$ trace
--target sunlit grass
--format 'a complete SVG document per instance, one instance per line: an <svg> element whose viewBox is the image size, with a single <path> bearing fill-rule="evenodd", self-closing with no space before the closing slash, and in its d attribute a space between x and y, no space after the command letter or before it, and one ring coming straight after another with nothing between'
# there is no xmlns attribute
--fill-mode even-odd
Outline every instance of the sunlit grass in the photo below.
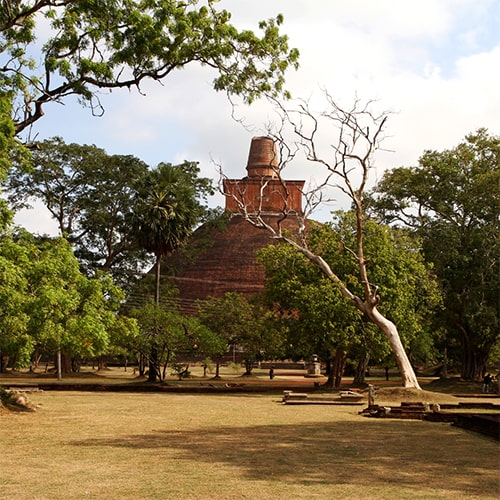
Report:
<svg viewBox="0 0 500 500"><path fill-rule="evenodd" d="M31 399L40 406L36 413L5 413L0 416L0 499L73 499L95 497L106 499L150 498L177 499L276 499L309 498L373 499L498 498L500 492L498 479L499 455L498 443L491 439L441 423L366 418L359 415L360 407L338 406L284 406L277 395L220 395L64 392L32 393Z"/></svg>

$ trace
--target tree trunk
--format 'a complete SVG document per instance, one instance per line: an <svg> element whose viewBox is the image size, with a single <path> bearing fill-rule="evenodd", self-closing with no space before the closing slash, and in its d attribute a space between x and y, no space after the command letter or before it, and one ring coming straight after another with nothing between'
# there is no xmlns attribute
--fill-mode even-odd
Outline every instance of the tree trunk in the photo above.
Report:
<svg viewBox="0 0 500 500"><path fill-rule="evenodd" d="M105 360L103 356L99 356L98 361L98 365L97 363L98 369L99 370L104 370L107 366Z"/></svg>
<svg viewBox="0 0 500 500"><path fill-rule="evenodd" d="M219 359L216 363L216 369L215 376L213 378L216 380L220 379L220 366L221 362Z"/></svg>
<svg viewBox="0 0 500 500"><path fill-rule="evenodd" d="M159 360L157 347L155 344L155 338L153 338L153 343L151 348L149 360L148 382L156 382L159 377ZM156 255L155 272L155 294L154 299L157 306L160 302L160 285L161 263L161 259L160 255ZM153 335L156 337L156 334Z"/></svg>
<svg viewBox="0 0 500 500"><path fill-rule="evenodd" d="M56 360L57 378L60 382L62 379L62 354L60 348L57 349Z"/></svg>
<svg viewBox="0 0 500 500"><path fill-rule="evenodd" d="M140 377L145 375L145 356L142 354L140 354L138 360L138 369Z"/></svg>
<svg viewBox="0 0 500 500"><path fill-rule="evenodd" d="M245 367L245 372L243 376L251 376L252 374L253 366L254 362L251 360L246 360L244 361Z"/></svg>
<svg viewBox="0 0 500 500"><path fill-rule="evenodd" d="M59 369L62 374L71 374L72 372L72 360L70 356L66 354L59 350L58 353Z"/></svg>
<svg viewBox="0 0 500 500"><path fill-rule="evenodd" d="M157 345L153 344L150 351L149 366L148 377L148 381L151 382L156 382L158 378L158 354Z"/></svg>
<svg viewBox="0 0 500 500"><path fill-rule="evenodd" d="M333 389L334 385L334 371L332 365L333 365L333 361L330 356L325 362L326 363L326 367L327 381L322 385L326 388Z"/></svg>
<svg viewBox="0 0 500 500"><path fill-rule="evenodd" d="M356 367L355 372L353 383L355 386L359 386L364 385L365 381L365 377L370 357L370 353L365 353L359 360Z"/></svg>
<svg viewBox="0 0 500 500"><path fill-rule="evenodd" d="M412 388L421 389L413 368L409 360L400 338L399 334L395 325L381 314L375 306L371 308L367 308L366 312L372 322L380 328L386 336L389 342L397 363L402 380L402 385L406 388Z"/></svg>
<svg viewBox="0 0 500 500"><path fill-rule="evenodd" d="M341 386L342 378L347 358L347 353L341 348L337 348L333 364L333 374L334 388L338 389Z"/></svg>
<svg viewBox="0 0 500 500"><path fill-rule="evenodd" d="M481 381L486 370L486 366L489 353L489 349L485 349L475 345L470 345L466 342L462 341L463 349L462 347L461 379L468 380Z"/></svg>
<svg viewBox="0 0 500 500"><path fill-rule="evenodd" d="M160 301L160 289L161 267L161 258L158 254L156 257L155 270L155 294L154 298L155 300L155 304L159 305Z"/></svg>

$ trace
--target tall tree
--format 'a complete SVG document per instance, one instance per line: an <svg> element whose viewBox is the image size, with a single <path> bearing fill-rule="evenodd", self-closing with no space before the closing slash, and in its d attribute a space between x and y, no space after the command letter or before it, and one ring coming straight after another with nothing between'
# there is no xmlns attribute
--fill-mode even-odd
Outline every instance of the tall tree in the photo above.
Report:
<svg viewBox="0 0 500 500"><path fill-rule="evenodd" d="M0 373L7 367L5 361L9 360L11 366L16 367L27 366L34 347L34 339L29 335L28 328L29 317L26 305L28 298L28 281L25 270L29 268L31 261L31 255L27 246L16 243L9 235L3 235L0 239L0 274L2 278L0 289Z"/></svg>
<svg viewBox="0 0 500 500"><path fill-rule="evenodd" d="M444 294L444 309L441 318L442 327L446 329L450 356L457 353L461 366L461 376L465 379L479 379L485 370L489 352L499 340L499 314L498 303L500 190L500 137L491 135L483 128L467 136L463 142L451 150L424 152L417 167L403 167L387 172L376 188L374 207L388 222L402 224L415 230L422 240L425 258L433 264Z"/></svg>
<svg viewBox="0 0 500 500"><path fill-rule="evenodd" d="M198 178L199 168L196 163L185 162L181 165L161 164L145 178L137 193L137 204L132 226L132 230L139 243L145 250L154 254L155 258L155 303L159 305L160 297L161 260L182 245L195 227L207 213L207 209L202 202L213 189L209 178ZM157 357L154 343L150 359L151 367L149 373L150 381L155 381L157 376Z"/></svg>
<svg viewBox="0 0 500 500"><path fill-rule="evenodd" d="M364 103L356 99L352 107L347 109L340 106L325 91L326 107L320 114L312 111L308 103L303 101L295 108L291 105L277 104L281 120L276 130L268 132L278 143L281 154L280 163L274 172L285 188L281 212L282 218L297 218L299 230L297 236L283 230L282 224L273 225L262 210L249 209L241 199L234 199L241 213L250 223L268 230L272 236L293 246L321 269L326 276L337 284L342 294L350 303L364 314L386 335L397 363L405 387L420 388L416 375L403 346L396 324L381 313L379 306L381 298L379 285L370 280L367 258L365 254L365 191L376 152L379 150L388 116L386 113L375 113L372 102ZM350 250L356 260L360 293L354 290L335 273L322 256L321 251L315 252L307 246L307 216L324 201L328 188L337 188L351 201L356 217L356 233L354 245ZM323 179L306 194L306 208L304 215L290 211L287 198L286 181L282 176L282 169L296 158L301 152L308 161L323 169ZM296 142L287 137L290 128ZM262 180L263 191L268 179ZM326 149L321 147L325 143L329 145Z"/></svg>
<svg viewBox="0 0 500 500"><path fill-rule="evenodd" d="M136 157L120 155L109 155L102 149L92 145L67 144L59 137L37 143L31 154L31 162L15 162L7 186L11 206L15 209L28 207L35 198L43 203L57 223L60 235L70 242L82 266L90 275L98 271L110 272L118 283L123 286L128 285L148 261L147 255L138 245L130 229L135 208L134 204L136 190L148 172L148 166Z"/></svg>
<svg viewBox="0 0 500 500"><path fill-rule="evenodd" d="M127 347L136 352L149 361L149 370L155 370L154 376L149 373L149 381L165 380L168 365L175 359L175 355L178 350L184 348L186 344L186 333L183 327L183 318L175 311L168 311L159 304L153 302L149 302L137 309L131 310L131 315L137 319L140 329L140 335L135 338L133 344Z"/></svg>
<svg viewBox="0 0 500 500"><path fill-rule="evenodd" d="M248 30L239 30L230 24L231 14L224 10L217 10L216 0L190 0L186 1L166 0L120 0L109 2L98 0L33 0L27 1L3 0L0 12L0 50L4 61L0 69L0 93L10 93L14 104L13 115L16 133L22 132L44 115L45 103L60 102L73 94L95 114L103 113L98 93L103 89L112 89L137 87L140 92L144 80L162 81L174 70L196 63L214 68L218 74L213 83L215 89L242 96L249 102L263 93L277 94L283 91L284 74L288 67L297 65L298 51L288 47L287 37L278 32L283 20L281 15L258 24L263 33L260 37Z"/></svg>
<svg viewBox="0 0 500 500"><path fill-rule="evenodd" d="M286 245L269 246L260 252L259 259L266 269L266 294L269 301L297 320L303 342L309 342L309 354L316 352L334 367L341 369L347 356L360 365L360 374L364 371L361 367L369 357L376 361L388 355L390 350L385 337L359 310L351 307L343 299L338 287L312 263L296 250ZM394 229L371 220L366 220L364 229L366 237L365 250L371 278L374 283L379 283L383 299L379 307L385 316L398 323L403 342L414 362L425 363L431 347L424 353L414 340L425 335L428 340L433 309L439 302L439 295L435 281L426 268L416 242L403 231ZM356 224L356 218L353 212L337 212L331 224L317 224L312 221L307 243L312 252L319 252L338 277L354 291L360 293L357 272L357 261L348 249L352 247ZM342 375L341 371L331 370L328 384L338 386Z"/></svg>

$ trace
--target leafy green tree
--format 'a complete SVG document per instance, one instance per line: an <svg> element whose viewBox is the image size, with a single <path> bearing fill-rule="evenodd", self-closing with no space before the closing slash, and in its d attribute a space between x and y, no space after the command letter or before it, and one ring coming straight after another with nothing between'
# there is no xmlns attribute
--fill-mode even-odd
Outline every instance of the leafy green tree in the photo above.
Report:
<svg viewBox="0 0 500 500"><path fill-rule="evenodd" d="M260 22L261 38L248 30L239 30L230 24L230 13L224 10L217 10L216 1L132 0L119 0L112 2L97 0L71 0L63 2L52 0L24 2L5 0L0 11L0 50L4 62L0 70L0 92L9 92L14 102L13 115L16 133L20 133L44 115L45 104L62 101L69 96L75 96L95 114L103 113L98 93L103 89L112 89L137 87L139 91L144 80L162 81L174 70L196 63L213 68L218 74L213 83L215 89L242 96L249 102L264 93L277 94L283 91L284 73L291 66L297 66L298 50L288 48L287 38L278 32L283 20L281 14L274 19Z"/></svg>
<svg viewBox="0 0 500 500"><path fill-rule="evenodd" d="M441 315L441 325L446 331L448 354L458 357L461 367L461 376L465 379L479 379L485 370L489 352L499 340L498 277L500 194L500 137L491 135L483 128L465 137L465 141L453 149L442 151L426 151L420 159L418 167L403 167L387 172L376 188L374 209L390 223L404 225L413 229L422 240L425 259L434 265L444 295L444 309Z"/></svg>
<svg viewBox="0 0 500 500"><path fill-rule="evenodd" d="M43 203L57 222L60 235L70 242L83 268L90 276L98 271L110 272L121 287L128 286L149 261L145 252L138 244L130 229L135 211L135 194L139 184L148 173L148 165L133 156L107 155L104 150L93 145L65 144L61 137L39 142L32 152L30 164L23 162L15 163L8 182L9 200L14 209L29 207L32 200L37 199Z"/></svg>
<svg viewBox="0 0 500 500"><path fill-rule="evenodd" d="M389 347L385 338L358 309L351 308L344 300L337 286L320 271L317 266L291 246L278 245L268 247L260 252L259 258L266 270L266 298L296 320L301 338L302 348L307 345L306 356L316 352L331 364L327 385L339 386L344 365L348 357L357 361L357 382L362 383L368 359L379 360L388 355ZM366 237L365 253L372 282L380 286L384 299L380 306L381 310L390 320L398 322L403 342L415 362L426 362L430 351L415 350L414 342L425 334L427 339L433 310L439 303L439 295L436 285L424 264L415 242L405 233L369 220L363 225ZM312 252L319 252L337 276L356 294L358 286L356 257L347 249L352 248L357 218L353 212L336 212L333 223L320 225L312 222L307 244Z"/></svg>
<svg viewBox="0 0 500 500"><path fill-rule="evenodd" d="M220 367L224 356L230 348L236 349L236 332L233 332L233 322L235 315L233 311L228 311L225 309L226 305L223 300L213 297L209 297L197 303L198 316L202 324L206 326L209 330L215 334L219 341L210 352L210 357L214 358L216 365L215 379L220 379Z"/></svg>
<svg viewBox="0 0 500 500"><path fill-rule="evenodd" d="M0 295L0 372L5 370L4 359L8 359L11 366L15 368L27 366L34 348L34 339L28 334L28 326L29 318L26 305L28 298L28 281L24 270L30 266L30 253L28 248L13 241L10 235L4 235L0 240L0 274L1 278Z"/></svg>
<svg viewBox="0 0 500 500"><path fill-rule="evenodd" d="M49 352L59 352L64 354L66 360L91 357L96 357L107 352L110 345L110 330L114 329L123 320L116 314L124 297L120 289L113 285L111 278L105 275L90 279L81 274L78 263L68 243L64 239L46 241L39 246L39 250L33 255L28 277L31 297L29 303L30 317L28 329L31 334L42 349ZM70 367L66 364L60 369L64 372L69 371Z"/></svg>
<svg viewBox="0 0 500 500"><path fill-rule="evenodd" d="M241 294L233 292L228 292L222 297L211 297L198 302L198 315L200 321L223 340L220 345L221 349L214 352L216 356L216 378L219 378L219 367L224 354L232 350L241 353L245 362L245 375L251 375L253 366L256 361L264 359L273 359L282 355L285 336L284 326L276 315L268 309L250 302Z"/></svg>
<svg viewBox="0 0 500 500"><path fill-rule="evenodd" d="M157 304L151 300L142 306L131 310L130 315L137 319L140 329L140 334L135 336L121 337L122 346L130 352L135 352L139 358L146 359L150 368L153 364L156 371L155 380L165 380L167 373L168 366L174 366L179 356L190 358L211 354L218 348L219 340L213 333L200 323L196 317L183 316L172 306L167 310L163 304ZM188 367L178 363L178 374L187 372ZM151 352L155 357L153 361L151 358ZM153 381L153 376L148 378Z"/></svg>
<svg viewBox="0 0 500 500"><path fill-rule="evenodd" d="M154 370L154 376L150 372L148 377L150 381L165 380L168 365L175 359L176 352L185 348L186 342L185 330L183 327L183 317L175 311L168 311L162 306L154 302L150 302L137 309L131 310L131 316L137 319L140 330L140 335L134 339L135 341L131 347L143 357L148 360L149 370Z"/></svg>
<svg viewBox="0 0 500 500"><path fill-rule="evenodd" d="M213 192L210 178L198 178L199 168L196 163L185 162L181 165L161 164L155 169L149 172L138 190L134 217L131 228L140 246L155 255L155 304L160 305L160 292L161 260L173 252L183 244L196 226L208 212L203 202L207 195ZM153 341L150 361L149 380L154 382L157 376L156 345Z"/></svg>
<svg viewBox="0 0 500 500"><path fill-rule="evenodd" d="M287 326L281 319L277 313L257 303L249 303L250 307L250 317L246 327L242 329L241 335L238 339L238 347L242 351L245 367L245 376L250 376L257 361L278 359L282 357L284 353L284 348L286 340Z"/></svg>
<svg viewBox="0 0 500 500"><path fill-rule="evenodd" d="M15 239L7 238L0 244L1 256L0 261L5 279L4 286L0 287L0 327L2 351L10 354L17 366L26 366L35 350L49 354L63 353L65 360L93 357L106 353L110 345L110 332L127 329L133 331L134 323L116 314L124 297L120 289L113 285L111 278L105 275L90 279L83 275L67 241L63 239L36 241L27 232L22 232ZM69 363L59 367L59 375L64 371L68 371L72 368Z"/></svg>

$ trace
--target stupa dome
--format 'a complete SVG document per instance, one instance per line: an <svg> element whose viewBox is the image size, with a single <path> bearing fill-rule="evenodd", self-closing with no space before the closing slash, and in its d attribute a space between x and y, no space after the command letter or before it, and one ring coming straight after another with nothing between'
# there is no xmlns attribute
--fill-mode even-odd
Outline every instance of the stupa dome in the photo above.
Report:
<svg viewBox="0 0 500 500"><path fill-rule="evenodd" d="M244 203L248 212L259 211L269 224L275 224L279 219L284 229L292 230L298 228L298 220L296 215L302 215L301 200L304 181L284 181L277 176L278 158L273 140L267 137L254 137L251 144L247 167L248 176L241 179L226 179L224 183L227 219L220 223L206 223L195 231L184 246L162 261L161 268L161 283L167 281L175 286L179 291L179 302L184 313L196 314L196 300L211 297L221 297L227 292L238 292L250 297L264 290L264 268L256 263L256 252L274 242L268 231L254 226L244 219L239 211L240 203ZM284 211L291 214L283 220Z"/></svg>

